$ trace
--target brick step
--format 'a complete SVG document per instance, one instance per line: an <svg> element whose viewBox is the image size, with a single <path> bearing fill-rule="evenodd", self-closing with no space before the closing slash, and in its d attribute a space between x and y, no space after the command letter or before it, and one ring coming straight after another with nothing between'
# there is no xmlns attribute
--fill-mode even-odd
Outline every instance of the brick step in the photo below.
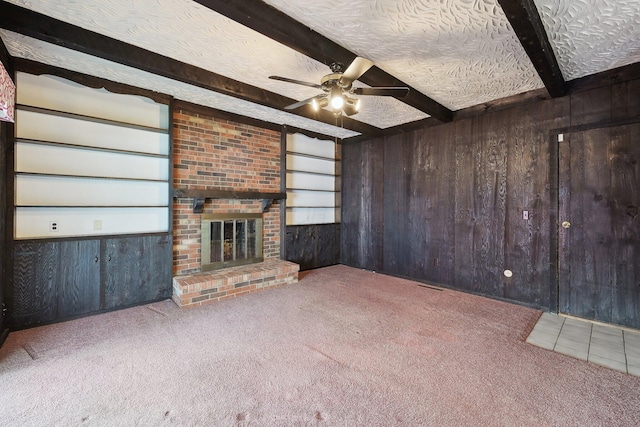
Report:
<svg viewBox="0 0 640 427"><path fill-rule="evenodd" d="M267 289L281 286L285 284L298 282L299 265L288 261L280 260L266 260L264 262L221 269L209 272L173 277L173 301L181 308L196 306Z"/></svg>

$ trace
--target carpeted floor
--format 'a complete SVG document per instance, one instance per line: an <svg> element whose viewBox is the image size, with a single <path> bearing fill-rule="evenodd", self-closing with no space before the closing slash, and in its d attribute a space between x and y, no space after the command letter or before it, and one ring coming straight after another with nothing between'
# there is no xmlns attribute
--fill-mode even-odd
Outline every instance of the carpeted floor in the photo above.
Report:
<svg viewBox="0 0 640 427"><path fill-rule="evenodd" d="M0 351L0 425L13 426L155 426L160 425L207 426L640 426L640 379L524 343L541 312L463 293L422 287L417 283L337 265L302 274L300 283L184 311L168 301L13 333Z"/></svg>

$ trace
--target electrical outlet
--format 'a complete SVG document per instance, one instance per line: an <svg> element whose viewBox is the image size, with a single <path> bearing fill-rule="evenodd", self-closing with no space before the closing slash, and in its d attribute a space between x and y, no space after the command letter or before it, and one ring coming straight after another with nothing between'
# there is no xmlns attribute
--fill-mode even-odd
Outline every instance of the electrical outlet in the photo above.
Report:
<svg viewBox="0 0 640 427"><path fill-rule="evenodd" d="M58 230L58 225L57 221L51 221L49 224L49 230L52 232L57 232Z"/></svg>
<svg viewBox="0 0 640 427"><path fill-rule="evenodd" d="M523 220L528 220L529 218L529 211L527 210L523 210L522 214L523 218Z"/></svg>
<svg viewBox="0 0 640 427"><path fill-rule="evenodd" d="M103 220L97 219L93 221L93 230L102 230L102 221Z"/></svg>

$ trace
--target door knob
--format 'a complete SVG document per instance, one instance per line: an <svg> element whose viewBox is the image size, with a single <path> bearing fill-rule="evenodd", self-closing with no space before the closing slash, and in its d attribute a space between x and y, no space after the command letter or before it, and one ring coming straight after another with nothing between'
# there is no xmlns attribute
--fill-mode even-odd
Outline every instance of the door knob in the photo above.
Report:
<svg viewBox="0 0 640 427"><path fill-rule="evenodd" d="M566 229L569 229L571 227L571 223L568 221L563 221L562 223L562 227Z"/></svg>

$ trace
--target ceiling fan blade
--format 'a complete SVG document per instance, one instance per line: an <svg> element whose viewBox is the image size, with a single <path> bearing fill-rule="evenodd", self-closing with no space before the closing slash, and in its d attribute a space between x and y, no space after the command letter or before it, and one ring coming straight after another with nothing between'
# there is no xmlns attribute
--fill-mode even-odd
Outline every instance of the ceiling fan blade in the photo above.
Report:
<svg viewBox="0 0 640 427"><path fill-rule="evenodd" d="M318 89L322 89L322 86L318 84L311 83L292 79L284 77L276 76L269 76L270 79L282 81L296 84L310 87Z"/></svg>
<svg viewBox="0 0 640 427"><path fill-rule="evenodd" d="M349 86L352 82L356 80L360 77L373 66L373 62L367 59L360 57L356 57L343 74L339 82L341 86L345 87Z"/></svg>
<svg viewBox="0 0 640 427"><path fill-rule="evenodd" d="M357 88L353 91L357 95L387 96L399 97L403 97L407 96L409 92L409 88L405 87L372 87L370 88Z"/></svg>
<svg viewBox="0 0 640 427"><path fill-rule="evenodd" d="M317 99L327 96L323 93L315 96L295 103L284 107L284 109L288 110L292 110L298 108L311 102L315 99Z"/></svg>

